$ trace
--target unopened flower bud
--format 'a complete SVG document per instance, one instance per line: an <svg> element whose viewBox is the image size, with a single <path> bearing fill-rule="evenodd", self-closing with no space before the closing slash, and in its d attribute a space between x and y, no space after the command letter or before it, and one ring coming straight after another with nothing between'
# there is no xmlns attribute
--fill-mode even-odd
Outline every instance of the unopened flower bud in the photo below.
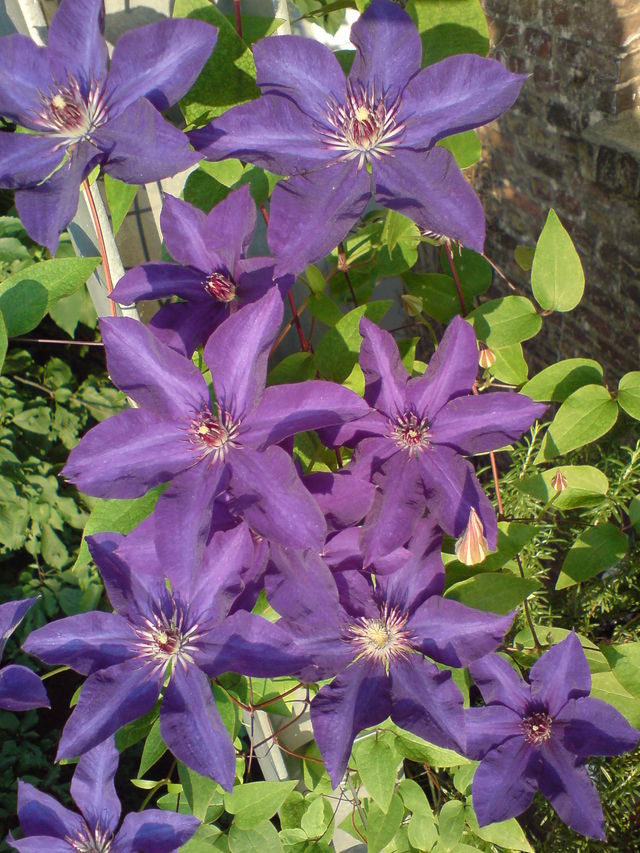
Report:
<svg viewBox="0 0 640 853"><path fill-rule="evenodd" d="M410 317L420 317L423 311L423 301L421 297L417 297L409 294L402 294L401 299L403 309Z"/></svg>
<svg viewBox="0 0 640 853"><path fill-rule="evenodd" d="M484 342L480 341L478 342L479 352L478 360L480 366L484 369L490 368L496 362L496 355Z"/></svg>
<svg viewBox="0 0 640 853"><path fill-rule="evenodd" d="M568 482L566 478L562 473L560 469L558 469L551 482L552 487L556 492L560 492L564 490L568 487Z"/></svg>
<svg viewBox="0 0 640 853"><path fill-rule="evenodd" d="M457 559L462 563L466 565L474 565L482 562L486 557L489 551L488 544L484 534L484 528L482 522L473 506L470 511L468 524L465 530L455 543L455 551Z"/></svg>

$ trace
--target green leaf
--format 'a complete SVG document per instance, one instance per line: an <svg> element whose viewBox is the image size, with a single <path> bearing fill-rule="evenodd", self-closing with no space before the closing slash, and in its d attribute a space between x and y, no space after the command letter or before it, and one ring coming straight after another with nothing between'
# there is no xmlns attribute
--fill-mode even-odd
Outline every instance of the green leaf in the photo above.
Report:
<svg viewBox="0 0 640 853"><path fill-rule="evenodd" d="M243 175L245 168L241 161L233 158L231 158L217 162L205 162L201 164L207 173L216 179L219 183L228 188L232 187L240 180Z"/></svg>
<svg viewBox="0 0 640 853"><path fill-rule="evenodd" d="M20 240L15 237L0 237L0 262L9 263L15 260L32 260L27 248Z"/></svg>
<svg viewBox="0 0 640 853"><path fill-rule="evenodd" d="M8 338L6 325L1 310L0 313L0 372L2 369L8 347Z"/></svg>
<svg viewBox="0 0 640 853"><path fill-rule="evenodd" d="M536 579L525 579L509 574L489 572L479 574L453 585L446 590L445 597L478 609L502 614L506 614L520 604L529 595L541 586Z"/></svg>
<svg viewBox="0 0 640 853"><path fill-rule="evenodd" d="M566 465L555 467L541 473L529 476L515 482L516 488L546 504L554 496L553 506L558 509L571 509L596 506L601 503L609 488L609 482L606 476L598 469L592 466L584 465ZM567 487L558 494L551 483L559 470L567 480Z"/></svg>
<svg viewBox="0 0 640 853"><path fill-rule="evenodd" d="M104 177L105 189L114 234L117 234L135 197L138 190L138 186L128 184L116 179L105 173Z"/></svg>
<svg viewBox="0 0 640 853"><path fill-rule="evenodd" d="M333 812L330 802L320 795L309 803L307 808L301 819L300 826L309 838L314 839L323 836L332 820Z"/></svg>
<svg viewBox="0 0 640 853"><path fill-rule="evenodd" d="M412 816L408 829L408 840L412 846L421 851L429 851L438 840L438 835L432 810L423 790L414 780L405 779L398 785L398 791L403 801L405 809L411 812Z"/></svg>
<svg viewBox="0 0 640 853"><path fill-rule="evenodd" d="M549 401L562 402L575 391L586 385L593 384L603 384L603 369L597 361L590 359L572 358L563 360L544 369L523 386L521 392L536 401Z"/></svg>
<svg viewBox="0 0 640 853"><path fill-rule="evenodd" d="M480 158L482 154L482 145L479 138L474 130L470 130L447 137L438 141L436 145L447 149L454 157L459 168L464 169L474 165Z"/></svg>
<svg viewBox="0 0 640 853"><path fill-rule="evenodd" d="M167 749L160 732L160 721L156 720L146 738L137 774L138 778L143 778L148 770L164 755Z"/></svg>
<svg viewBox="0 0 640 853"><path fill-rule="evenodd" d="M344 315L336 303L324 293L320 293L310 296L308 305L309 310L313 317L330 327L335 326Z"/></svg>
<svg viewBox="0 0 640 853"><path fill-rule="evenodd" d="M368 853L378 853L392 840L400 826L404 813L404 808L401 798L394 793L388 810L383 811L374 803L369 807L367 818L367 829L366 833Z"/></svg>
<svg viewBox="0 0 640 853"><path fill-rule="evenodd" d="M594 441L609 431L614 425L618 416L618 406L605 387L598 385L586 385L571 394L561 405L543 440L541 447L534 461L538 464Z"/></svg>
<svg viewBox="0 0 640 853"><path fill-rule="evenodd" d="M531 301L525 297L519 296L507 296L485 302L469 313L466 319L473 324L478 339L483 341L493 349L515 344L533 337L538 333L541 327L542 321Z"/></svg>
<svg viewBox="0 0 640 853"><path fill-rule="evenodd" d="M299 382L315 378L315 367L313 354L306 352L298 352L287 356L278 363L269 373L267 379L267 385L287 384Z"/></svg>
<svg viewBox="0 0 640 853"><path fill-rule="evenodd" d="M465 817L471 831L480 838L487 842L510 850L521 851L525 853L534 853L533 849L529 843L521 827L515 818L479 827L475 813L472 807L468 805L465 808Z"/></svg>
<svg viewBox="0 0 640 853"><path fill-rule="evenodd" d="M418 253L418 246L421 241L420 230L412 220L393 210L387 210L381 234L382 245L378 257L377 267L380 275L398 274L414 266L417 261Z"/></svg>
<svg viewBox="0 0 640 853"><path fill-rule="evenodd" d="M454 751L436 746L411 733L400 728L392 723L384 723L384 730L391 731L396 735L395 746L402 756L414 762L427 764L432 767L445 768L471 763L468 759Z"/></svg>
<svg viewBox="0 0 640 853"><path fill-rule="evenodd" d="M276 829L274 825L266 820L249 828L243 828L234 823L229 830L228 840L230 853L268 853L283 853L283 848ZM242 788L261 783L250 783L250 785L243 785Z"/></svg>
<svg viewBox="0 0 640 853"><path fill-rule="evenodd" d="M49 314L59 328L63 329L73 339L78 323L82 323L90 328L95 328L97 324L97 315L90 295L87 288L80 288L73 294L57 301L49 310Z"/></svg>
<svg viewBox="0 0 640 853"><path fill-rule="evenodd" d="M465 816L463 803L459 800L450 800L444 804L440 812L438 820L440 839L443 844L450 847L456 844L460 839L464 830Z"/></svg>
<svg viewBox="0 0 640 853"><path fill-rule="evenodd" d="M57 569L63 568L69 562L69 554L63 542L49 525L43 525L41 537L41 554L44 561L47 565Z"/></svg>
<svg viewBox="0 0 640 853"><path fill-rule="evenodd" d="M378 806L384 813L389 808L395 787L400 757L394 748L393 735L379 736L373 735L360 740L355 746L353 751L356 767L367 790Z"/></svg>
<svg viewBox="0 0 640 853"><path fill-rule="evenodd" d="M565 312L570 311L577 306L581 299L584 291L585 278L581 263L572 241L553 209L551 209L536 246L531 273L533 295L544 310Z"/></svg>
<svg viewBox="0 0 640 853"><path fill-rule="evenodd" d="M326 285L326 280L324 275L319 268L313 265L309 265L306 267L305 274L308 285L313 294L321 294L324 292Z"/></svg>
<svg viewBox="0 0 640 853"><path fill-rule="evenodd" d="M492 268L485 258L469 249L462 248L453 252L453 263L458 275L464 294L468 292L475 296L479 295L487 291L493 282L493 272ZM447 274L451 274L451 268L446 251L442 248L440 254L441 269Z"/></svg>
<svg viewBox="0 0 640 853"><path fill-rule="evenodd" d="M487 22L478 0L411 0L405 8L416 24L421 35L423 46L423 64L430 64L457 53L476 53L486 57L489 49L489 39Z"/></svg>
<svg viewBox="0 0 640 853"><path fill-rule="evenodd" d="M519 267L525 272L530 270L532 266L535 253L535 249L533 247L525 246L517 246L514 251L514 258Z"/></svg>
<svg viewBox="0 0 640 853"><path fill-rule="evenodd" d="M621 408L629 415L635 419L640 420L640 371L633 371L626 374L620 379L617 397L618 402Z"/></svg>
<svg viewBox="0 0 640 853"><path fill-rule="evenodd" d="M13 274L0 283L0 310L4 316L8 337L23 335L36 327L49 309L57 300L73 293L85 283L100 261L99 257L55 259L39 262Z"/></svg>
<svg viewBox="0 0 640 853"><path fill-rule="evenodd" d="M629 503L628 510L629 520L635 529L640 532L640 495L635 495Z"/></svg>
<svg viewBox="0 0 640 853"><path fill-rule="evenodd" d="M583 531L578 537L569 551L562 566L562 570L556 582L556 589L563 589L588 579L616 565L628 550L628 537L611 523L601 523Z"/></svg>
<svg viewBox="0 0 640 853"><path fill-rule="evenodd" d="M612 672L601 672L592 674L591 696L607 702L619 710L633 726L640 727L640 700L626 690Z"/></svg>
<svg viewBox="0 0 640 853"><path fill-rule="evenodd" d="M48 435L50 430L51 416L51 409L46 405L41 405L37 404L33 407L24 409L13 417L13 424L26 431L41 435Z"/></svg>
<svg viewBox="0 0 640 853"><path fill-rule="evenodd" d="M622 686L640 700L640 642L630 642L622 644L611 645L601 644L600 648L610 665L613 673Z"/></svg>
<svg viewBox="0 0 640 853"><path fill-rule="evenodd" d="M359 324L361 317L366 315L372 322L379 322L392 304L392 300L381 300L357 307L341 318L332 329L327 332L320 341L315 351L315 365L321 376L326 379L341 383L348 377L358 359L361 343L361 337L359 331Z"/></svg>
<svg viewBox="0 0 640 853"><path fill-rule="evenodd" d="M224 793L224 803L226 810L235 816L234 822L237 827L244 829L253 827L270 818L275 814L291 792L296 786L296 780L283 782L272 781L268 782L255 782L237 786L232 793Z"/></svg>
<svg viewBox="0 0 640 853"><path fill-rule="evenodd" d="M223 811L222 803L223 799L222 791L219 785L211 778L202 776L182 763L178 761L178 773L186 797L193 815L202 821L210 821L217 818ZM213 805L213 815L208 811Z"/></svg>
<svg viewBox="0 0 640 853"><path fill-rule="evenodd" d="M403 277L409 294L421 299L424 313L442 323L448 323L455 315L460 313L460 303L454 280L451 276L440 273L421 273L407 272ZM463 294L465 301L470 300L473 296L463 287Z"/></svg>
<svg viewBox="0 0 640 853"><path fill-rule="evenodd" d="M489 370L490 374L499 380L508 384L517 386L526 381L528 374L528 366L524 357L523 350L521 344L518 343L498 348L491 348L496 360Z"/></svg>

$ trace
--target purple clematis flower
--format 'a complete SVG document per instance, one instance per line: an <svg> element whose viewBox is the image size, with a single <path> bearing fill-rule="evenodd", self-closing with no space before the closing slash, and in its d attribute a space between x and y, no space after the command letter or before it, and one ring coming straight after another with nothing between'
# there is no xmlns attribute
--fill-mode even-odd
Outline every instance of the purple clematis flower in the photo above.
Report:
<svg viewBox="0 0 640 853"><path fill-rule="evenodd" d="M150 809L127 815L117 832L122 808L113 783L120 757L112 737L97 746L80 759L71 782L71 794L82 816L65 808L49 795L40 792L30 784L20 781L18 785L18 815L25 838L17 840L9 836L8 840L11 847L21 853L147 853L174 853L192 837L201 822L195 817L157 809Z"/></svg>
<svg viewBox="0 0 640 853"><path fill-rule="evenodd" d="M109 69L107 47L104 37L104 0L62 0L49 28L48 48L39 47L23 35L11 35L0 39L0 114L30 130L29 134L0 133L0 186L18 190L15 199L20 216L31 237L55 252L59 235L76 213L79 186L96 165L100 165L113 177L129 183L145 183L175 174L200 159L190 151L187 137L163 118L159 111L173 105L191 87L216 43L217 28L197 20L165 20L122 35L114 49Z"/></svg>
<svg viewBox="0 0 640 853"><path fill-rule="evenodd" d="M174 480L158 501L157 513L178 503L180 515L195 517L205 537L211 521L211 507L215 496L228 488L234 500L234 509L258 534L292 547L322 546L326 531L323 514L301 482L290 456L278 444L296 432L343 423L362 416L368 409L364 401L348 389L329 382L316 380L265 388L268 356L281 324L284 305L276 287L261 299L240 309L221 324L209 338L203 355L211 370L217 402L212 405L206 382L194 364L157 340L141 323L125 318L101 319L110 377L140 408L123 411L92 428L70 455L63 474L86 493L102 497L136 497L163 481Z"/></svg>
<svg viewBox="0 0 640 853"><path fill-rule="evenodd" d="M357 52L347 80L334 54L319 42L294 36L263 39L253 47L261 98L230 110L204 128L189 135L196 148L212 161L234 156L291 178L278 184L272 196L268 241L279 262L278 270L297 272L339 244L365 209L373 188L377 202L413 218L421 228L448 235L481 252L485 233L483 208L448 151L434 146L438 139L491 122L513 104L527 76L512 74L497 62L474 55L455 55L421 70L421 37L408 15L390 0L374 0L350 31Z"/></svg>
<svg viewBox="0 0 640 853"><path fill-rule="evenodd" d="M497 526L495 512L476 477L471 463L461 456L495 450L517 439L545 411L545 407L520 394L495 392L472 395L478 368L477 344L473 327L460 317L453 318L423 376L410 378L402 363L395 341L391 335L363 317L359 323L363 339L359 360L365 377L365 398L371 407L369 414L357 422L323 432L331 445L347 444L357 447L352 467L354 472L372 479L380 487L366 521L364 536L364 553L368 560L388 553L405 542L425 509L444 531L459 537L467 526L472 508L477 513L490 548L496 548Z"/></svg>
<svg viewBox="0 0 640 853"><path fill-rule="evenodd" d="M154 544L155 520L152 515L126 537L111 532L87 538L91 553L102 574L107 593L116 613L93 612L76 615L49 624L29 635L24 647L49 664L65 664L87 676L76 706L63 731L58 750L58 759L82 755L126 724L150 711L163 691L160 719L161 737L175 756L202 775L210 776L231 791L235 775L235 750L218 712L208 679L229 671L265 678L295 672L303 660L286 632L261 617L233 608L243 589L243 575L251 572L254 549L246 526L216 534L205 551L190 538L173 559L160 558Z"/></svg>
<svg viewBox="0 0 640 853"><path fill-rule="evenodd" d="M591 682L589 667L577 635L572 634L541 656L531 669L528 685L504 658L493 654L473 663L470 672L486 703L486 707L469 709L465 713L467 729L467 755L481 761L473 780L473 804L480 826L519 815L529 806L537 789L549 800L563 822L583 835L605 840L602 810L597 791L584 765L589 755L617 755L634 749L640 739L640 735L617 710L601 700L589 697Z"/></svg>
<svg viewBox="0 0 640 853"><path fill-rule="evenodd" d="M27 710L39 707L50 707L46 690L41 680L36 673L24 666L18 665L9 665L0 669L0 708L12 711L18 711ZM0 658L8 639L38 598L34 597L28 599L6 602L0 605Z"/></svg>
<svg viewBox="0 0 640 853"><path fill-rule="evenodd" d="M465 745L462 696L448 671L439 669L423 655L447 666L461 667L499 646L515 615L504 616L476 610L441 597L445 577L440 552L441 539L432 525L424 553L412 553L394 573L376 577L375 590L367 576L360 572L341 572L340 591L326 565L316 555L273 548L271 569L265 582L269 602L283 617L278 624L289 631L302 655L313 662L299 673L304 680L316 681L336 676L331 683L322 687L310 705L314 735L334 787L344 774L355 737L362 729L377 725L390 716L396 724L436 744L463 752Z"/></svg>
<svg viewBox="0 0 640 853"><path fill-rule="evenodd" d="M154 316L149 325L156 335L167 344L189 356L204 342L221 322L240 306L258 299L274 286L274 259L267 257L246 258L246 254L255 230L256 220L255 206L247 185L230 194L207 215L186 202L169 195L165 196L161 217L161 225L165 244L171 256L183 266L160 262L146 263L127 272L120 280L111 295L114 300L125 305L141 300L157 299L175 295L186 301L163 306ZM290 275L279 280L280 293L285 293L294 281Z"/></svg>

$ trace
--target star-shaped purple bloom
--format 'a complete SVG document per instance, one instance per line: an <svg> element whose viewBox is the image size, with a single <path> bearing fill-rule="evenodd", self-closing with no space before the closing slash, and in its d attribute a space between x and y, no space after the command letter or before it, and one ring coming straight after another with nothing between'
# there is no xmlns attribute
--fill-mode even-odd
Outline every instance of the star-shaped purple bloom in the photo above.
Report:
<svg viewBox="0 0 640 853"><path fill-rule="evenodd" d="M141 300L159 299L175 295L186 301L163 306L154 316L149 325L156 335L167 344L189 356L205 341L220 323L241 305L260 299L274 284L274 259L269 257L245 257L255 231L256 210L247 185L231 193L207 215L186 202L169 195L165 196L161 217L161 225L165 245L171 256L181 265L159 262L147 263L128 271L120 280L111 295L114 300L125 305ZM286 275L278 283L282 294L291 287L294 278Z"/></svg>
<svg viewBox="0 0 640 853"><path fill-rule="evenodd" d="M640 735L618 711L603 701L590 697L591 678L588 664L577 636L573 633L539 658L530 671L528 685L507 661L498 655L489 655L468 668L486 703L486 707L469 709L465 713L467 732L467 755L481 761L473 780L473 804L480 826L519 815L529 806L537 789L549 800L564 823L583 835L605 840L602 810L597 791L584 765L589 755L616 755L634 749L640 739Z"/></svg>
<svg viewBox="0 0 640 853"><path fill-rule="evenodd" d="M0 708L13 711L27 710L39 707L50 707L47 693L41 680L36 673L24 666L18 665L9 665L0 669ZM28 610L33 606L38 598L34 597L28 599L6 602L0 605L0 656L1 658L7 640L19 624Z"/></svg>
<svg viewBox="0 0 640 853"><path fill-rule="evenodd" d="M218 712L208 679L229 671L251 676L271 677L294 672L303 660L286 632L264 618L233 608L243 589L243 574L251 574L254 549L246 526L216 534L203 552L195 542L185 541L179 561L161 559L154 544L154 519L150 516L127 537L110 532L87 538L91 553L98 566L115 613L93 612L75 615L47 625L30 634L24 647L49 664L65 664L87 676L76 706L64 728L58 750L58 759L82 755L126 724L150 711L163 691L159 725L164 742L175 756L202 775L210 776L231 791L235 775L235 750Z"/></svg>
<svg viewBox="0 0 640 853"><path fill-rule="evenodd" d="M194 363L159 341L141 322L125 318L101 319L109 373L114 383L140 406L121 412L90 429L70 455L63 474L86 493L102 497L125 498L139 496L158 483L174 480L162 496L157 507L179 503L179 513L199 516L208 531L214 497L229 487L237 511L258 534L293 547L322 546L326 530L322 513L301 482L290 456L277 444L297 432L346 422L365 414L368 406L355 393L334 383L316 380L265 388L269 352L280 328L284 308L278 289L274 286L267 295L235 312L214 331L204 348L204 358L211 370L216 403L212 404L206 382Z"/></svg>
<svg viewBox="0 0 640 853"><path fill-rule="evenodd" d="M15 199L20 216L31 237L55 252L60 233L76 213L79 186L96 165L101 165L110 175L125 182L142 184L175 174L200 159L190 151L187 137L163 118L160 112L173 104L191 87L216 43L217 28L196 20L164 20L129 32L119 39L108 67L107 46L103 36L104 22L103 0L62 0L49 28L48 48L39 47L24 35L11 35L0 39L0 114L31 130L30 134L0 133L0 186L18 190Z"/></svg>
<svg viewBox="0 0 640 853"><path fill-rule="evenodd" d="M365 398L371 407L369 414L358 421L333 430L324 430L326 440L335 445L348 444L357 447L353 471L370 477L380 486L367 520L364 536L364 552L369 559L390 552L407 540L416 521L427 507L431 516L449 535L460 536L468 524L471 508L479 515L490 548L496 548L497 526L495 512L476 477L471 463L462 457L500 448L519 438L545 410L545 406L534 402L524 395L508 392L472 393L478 369L478 350L473 326L459 317L453 318L423 376L410 378L402 363L396 343L391 335L363 317L359 323L363 339L359 360L365 377Z"/></svg>
<svg viewBox="0 0 640 853"><path fill-rule="evenodd" d="M272 563L265 587L270 603L283 617L278 624L289 631L302 655L313 662L299 673L304 680L316 681L336 676L330 684L323 686L311 702L311 717L315 738L334 787L344 774L355 737L363 729L377 725L390 716L396 724L440 746L464 751L465 744L462 696L448 671L439 669L423 655L447 666L461 667L499 646L515 615L504 616L476 610L443 598L444 572L440 552L441 539L432 528L424 552L412 553L394 573L376 577L375 590L368 576L358 571L340 572L340 590L327 566L315 554L272 548Z"/></svg>
<svg viewBox="0 0 640 853"><path fill-rule="evenodd" d="M122 808L113 783L120 757L113 738L109 738L84 755L78 763L71 782L71 795L82 815L65 808L49 795L40 792L30 784L20 781L18 787L18 816L25 838L17 840L8 837L10 847L23 853L141 853L174 853L192 837L200 822L195 817L158 809L150 809L126 815L118 832Z"/></svg>
<svg viewBox="0 0 640 853"><path fill-rule="evenodd" d="M474 55L455 55L421 70L421 38L409 15L389 0L374 0L350 31L357 53L347 79L333 53L316 41L291 35L264 39L253 46L261 98L230 110L204 128L189 134L196 148L212 161L235 156L292 179L278 183L272 196L269 243L279 262L278 270L297 272L332 249L342 240L365 209L373 187L377 201L414 219L422 229L444 234L482 252L485 228L482 206L448 151L433 145L443 137L486 124L499 116L513 104L526 77L510 73L500 63Z"/></svg>

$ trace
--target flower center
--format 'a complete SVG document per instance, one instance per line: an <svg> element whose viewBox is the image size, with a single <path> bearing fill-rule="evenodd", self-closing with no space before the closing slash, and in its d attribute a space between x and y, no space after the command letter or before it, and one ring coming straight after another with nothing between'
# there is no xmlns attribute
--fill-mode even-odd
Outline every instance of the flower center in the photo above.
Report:
<svg viewBox="0 0 640 853"><path fill-rule="evenodd" d="M540 711L531 714L523 719L521 724L523 733L526 741L531 744L537 746L545 742L551 737L552 725L552 718L544 711Z"/></svg>
<svg viewBox="0 0 640 853"><path fill-rule="evenodd" d="M47 94L40 91L41 109L37 116L40 124L46 129L60 136L73 141L89 137L92 131L106 122L108 117L106 110L105 100L98 84L92 81L87 95L83 93L79 83L73 75L69 74L66 85L62 86L57 85Z"/></svg>
<svg viewBox="0 0 640 853"><path fill-rule="evenodd" d="M93 833L85 823L77 837L73 838L66 836L64 839L76 853L110 853L112 845L112 835L110 832L101 830L98 825Z"/></svg>
<svg viewBox="0 0 640 853"><path fill-rule="evenodd" d="M170 663L180 663L185 669L187 664L194 664L192 653L198 649L195 642L198 638L197 630L199 626L196 622L190 626L186 610L171 597L167 602L163 602L158 612L154 614L153 619L144 619L144 627L134 627L140 641L136 644L140 656L151 662L155 662L157 668L163 669Z"/></svg>
<svg viewBox="0 0 640 853"><path fill-rule="evenodd" d="M327 103L326 119L331 128L318 126L316 128L328 146L345 152L343 156L347 159L359 158L358 168L362 167L364 160L370 156L375 158L388 153L394 148L403 132L404 126L395 122L399 104L399 98L389 105L384 95L376 94L374 87L367 89L361 83L348 81L345 102L341 104L332 98Z"/></svg>
<svg viewBox="0 0 640 853"><path fill-rule="evenodd" d="M429 424L428 420L418 418L418 416L411 412L406 412L394 421L391 421L391 437L400 449L408 451L410 455L417 456L419 452L429 446Z"/></svg>
<svg viewBox="0 0 640 853"><path fill-rule="evenodd" d="M396 608L389 609L385 604L378 618L360 617L348 628L348 640L356 649L359 657L363 657L384 665L386 670L393 658L403 657L413 649L414 639L411 634L405 627L409 616L401 612Z"/></svg>
<svg viewBox="0 0 640 853"><path fill-rule="evenodd" d="M236 440L239 426L239 422L234 422L230 413L216 407L216 414L207 408L200 412L191 420L187 431L191 443L195 445L202 458L211 454L214 462L220 460L224 461L229 449L238 446Z"/></svg>
<svg viewBox="0 0 640 853"><path fill-rule="evenodd" d="M232 280L221 273L211 273L204 280L204 289L213 297L219 301L226 303L232 302L235 298L236 294L236 287Z"/></svg>

